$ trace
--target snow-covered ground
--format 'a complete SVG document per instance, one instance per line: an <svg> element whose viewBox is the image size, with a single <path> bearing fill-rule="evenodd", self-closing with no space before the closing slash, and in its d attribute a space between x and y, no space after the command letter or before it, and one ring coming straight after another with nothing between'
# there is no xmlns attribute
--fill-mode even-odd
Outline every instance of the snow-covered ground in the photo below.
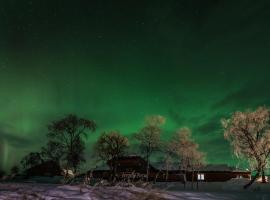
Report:
<svg viewBox="0 0 270 200"><path fill-rule="evenodd" d="M189 189L191 185L187 185L186 190L183 189L183 185L177 183L161 184L157 184L152 190L135 187L95 187L80 185L72 185L74 186L67 185L45 184L23 183L0 183L0 200L18 200L22 199L45 200L58 200L62 199L83 200L161 200L165 199L172 200L270 200L270 184L264 185L260 184L256 184L246 191L242 189L242 183L238 181L233 180L226 183L200 183L200 187L199 191Z"/></svg>
<svg viewBox="0 0 270 200"><path fill-rule="evenodd" d="M198 191L209 192L224 192L251 193L255 193L253 192L262 193L270 193L270 183L264 184L255 182L252 186L245 190L244 191L243 186L247 184L250 181L246 179L233 179L227 182L200 182L198 186L199 186ZM180 183L156 183L153 187L168 191L196 191L196 183L194 183L193 190L191 184L190 182L186 184L185 188L184 185Z"/></svg>
<svg viewBox="0 0 270 200"><path fill-rule="evenodd" d="M151 190L151 191L140 188L134 187L94 187L82 186L58 185L36 184L12 184L0 184L0 199L14 200L21 199L31 199L36 200L40 199L49 200L67 199L78 200L127 200L141 200L152 199L154 200L165 199L165 192L160 192L157 190ZM169 199L175 199L173 195L166 195Z"/></svg>

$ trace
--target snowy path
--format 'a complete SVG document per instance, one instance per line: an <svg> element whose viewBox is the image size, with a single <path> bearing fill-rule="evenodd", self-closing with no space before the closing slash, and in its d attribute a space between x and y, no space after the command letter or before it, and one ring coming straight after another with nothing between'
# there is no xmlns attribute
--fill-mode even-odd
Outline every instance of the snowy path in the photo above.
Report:
<svg viewBox="0 0 270 200"><path fill-rule="evenodd" d="M150 191L139 188L131 187L133 188L109 187L93 187L61 185L33 184L0 184L0 200L19 200L24 199L31 200L29 199L38 200L58 200L62 199L83 200L151 200L166 200L164 199L173 200L270 200L270 194L244 193L232 193L228 192L226 193L222 192L218 193L212 192L170 192L154 190Z"/></svg>

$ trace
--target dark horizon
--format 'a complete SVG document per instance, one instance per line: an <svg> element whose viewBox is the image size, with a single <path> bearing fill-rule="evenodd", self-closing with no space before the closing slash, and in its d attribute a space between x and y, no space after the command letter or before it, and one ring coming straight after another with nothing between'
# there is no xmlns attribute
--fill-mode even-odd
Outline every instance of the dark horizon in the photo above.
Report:
<svg viewBox="0 0 270 200"><path fill-rule="evenodd" d="M90 158L91 146L103 130L119 130L123 135L128 136L142 128L145 116L158 114L166 117L167 122L164 128L163 139L169 139L178 128L188 127L192 130L194 139L200 146L200 150L206 152L208 163L226 163L230 165L246 166L232 156L230 145L224 138L220 120L228 117L234 112L239 110L254 109L259 106L270 106L270 62L269 58L270 40L269 12L270 2L266 0L255 1L247 0L233 1L209 0L201 1L197 0L141 1L116 1L112 2L98 1L64 1L55 0L42 2L30 1L6 1L0 3L0 90L1 94L0 103L0 168L8 169L15 164L19 164L19 160L30 151L37 151L42 146L47 132L46 127L50 121L60 118L70 113L96 121L98 127L97 131L88 137L86 158Z"/></svg>

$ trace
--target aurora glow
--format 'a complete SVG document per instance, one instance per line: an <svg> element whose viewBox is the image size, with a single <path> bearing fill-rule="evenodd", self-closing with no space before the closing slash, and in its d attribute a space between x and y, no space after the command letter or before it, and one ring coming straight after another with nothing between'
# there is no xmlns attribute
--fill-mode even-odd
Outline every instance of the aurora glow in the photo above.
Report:
<svg viewBox="0 0 270 200"><path fill-rule="evenodd" d="M7 168L17 163L20 158L30 151L37 150L43 145L48 122L69 113L75 113L80 116L96 120L99 130L88 139L88 155L92 144L102 130L119 130L125 135L130 135L141 128L145 115L158 114L163 115L168 119L163 136L167 140L177 128L187 126L191 128L195 139L200 144L201 150L208 153L208 162L236 164L236 159L232 158L229 145L224 139L219 121L234 111L264 105L270 106L270 61L269 57L270 43L270 28L269 24L270 14L270 2L266 0L253 1L249 0L211 0L121 1L62 1L58 0L48 1L20 1L11 0L0 3L0 132L0 166Z"/></svg>

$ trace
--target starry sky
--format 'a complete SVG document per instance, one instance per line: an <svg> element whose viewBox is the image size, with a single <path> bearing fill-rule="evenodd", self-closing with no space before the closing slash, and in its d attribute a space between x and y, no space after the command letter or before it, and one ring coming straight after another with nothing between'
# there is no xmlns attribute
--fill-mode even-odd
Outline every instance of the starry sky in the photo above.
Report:
<svg viewBox="0 0 270 200"><path fill-rule="evenodd" d="M188 127L192 128L194 138L199 144L201 150L207 153L207 162L212 163L225 163L233 165L239 164L238 160L232 156L229 144L224 140L220 120L238 110L253 109L260 105L270 106L270 61L269 57L270 43L270 2L266 0L167 0L131 1L117 0L113 1L97 0L85 1L81 0L73 1L48 0L42 1L9 0L0 2L0 168L6 169L17 163L29 151L36 151L45 144L46 126L52 120L59 119L70 112L96 121L98 126L96 133L89 135L87 142L87 155L90 155L92 144L103 130L118 130L129 137L143 126L144 116L158 114L165 116L167 120L162 137L168 140L178 128Z"/></svg>

